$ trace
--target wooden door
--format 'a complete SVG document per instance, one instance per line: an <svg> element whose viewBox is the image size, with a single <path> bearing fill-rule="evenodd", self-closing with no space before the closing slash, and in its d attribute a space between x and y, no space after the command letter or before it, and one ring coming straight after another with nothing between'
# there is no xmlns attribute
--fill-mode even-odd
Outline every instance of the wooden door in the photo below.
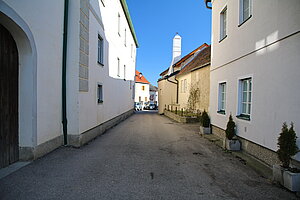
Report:
<svg viewBox="0 0 300 200"><path fill-rule="evenodd" d="M0 24L0 168L5 167L17 161L19 157L19 153L18 124L18 72L18 53L16 44L12 36L6 28Z"/></svg>

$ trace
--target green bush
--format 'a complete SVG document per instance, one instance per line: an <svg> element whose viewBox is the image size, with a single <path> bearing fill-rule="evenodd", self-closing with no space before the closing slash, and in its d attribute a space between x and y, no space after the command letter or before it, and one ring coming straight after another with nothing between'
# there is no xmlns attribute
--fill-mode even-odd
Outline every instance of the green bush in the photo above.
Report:
<svg viewBox="0 0 300 200"><path fill-rule="evenodd" d="M279 135L277 144L279 149L277 151L278 157L279 159L282 163L282 167L287 168L289 168L290 161L291 157L295 155L299 150L296 142L297 138L296 133L295 134L293 123L291 123L291 126L289 130L288 127L286 123L283 123L283 124L280 135Z"/></svg>
<svg viewBox="0 0 300 200"><path fill-rule="evenodd" d="M235 128L236 126L234 121L233 120L231 114L229 117L229 120L227 124L226 131L225 129L226 134L226 138L230 140L232 140L235 134Z"/></svg>
<svg viewBox="0 0 300 200"><path fill-rule="evenodd" d="M204 110L201 116L201 118L200 122L203 127L209 127L210 125L210 119L206 111Z"/></svg>

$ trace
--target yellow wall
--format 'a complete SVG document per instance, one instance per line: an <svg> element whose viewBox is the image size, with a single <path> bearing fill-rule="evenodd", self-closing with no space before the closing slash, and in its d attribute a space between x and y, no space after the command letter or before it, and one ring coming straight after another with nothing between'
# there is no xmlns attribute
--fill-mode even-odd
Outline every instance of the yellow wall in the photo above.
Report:
<svg viewBox="0 0 300 200"><path fill-rule="evenodd" d="M209 99L210 91L209 93L210 87L210 65L205 67L204 67L189 73L177 76L177 80L179 81L179 99L178 103L180 104L180 109L182 108L186 109L188 106L188 101L191 87L198 87L199 89L199 94L198 101L196 105L196 109L198 109L202 111L204 110L208 111L209 105ZM187 89L184 93L184 89L182 89L182 81L184 82L185 78L187 81Z"/></svg>
<svg viewBox="0 0 300 200"><path fill-rule="evenodd" d="M165 105L176 104L177 92L177 85L166 80L162 80L158 82L158 93L159 107L158 105L159 114L163 114L164 113ZM175 82L176 82L174 75L173 77L169 78L170 81Z"/></svg>

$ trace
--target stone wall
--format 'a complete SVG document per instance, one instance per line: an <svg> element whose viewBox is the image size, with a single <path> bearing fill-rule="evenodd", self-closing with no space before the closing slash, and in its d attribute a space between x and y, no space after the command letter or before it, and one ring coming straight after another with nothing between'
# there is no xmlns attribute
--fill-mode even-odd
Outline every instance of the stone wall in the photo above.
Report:
<svg viewBox="0 0 300 200"><path fill-rule="evenodd" d="M238 138L241 142L241 147L242 151L254 157L270 166L271 166L275 164L279 164L280 162L277 157L277 156L276 152L273 151L254 143L241 137L238 137ZM226 137L225 130L222 129L216 126L212 125L212 133L219 137L223 139Z"/></svg>
<svg viewBox="0 0 300 200"><path fill-rule="evenodd" d="M89 23L89 1L87 0L80 0L80 47L79 52L80 50L79 57L79 91L84 92L88 92L89 88L88 80L89 74Z"/></svg>
<svg viewBox="0 0 300 200"><path fill-rule="evenodd" d="M186 117L178 115L170 111L166 110L164 111L164 115L178 122L183 123L195 123L199 122L199 119L194 117Z"/></svg>

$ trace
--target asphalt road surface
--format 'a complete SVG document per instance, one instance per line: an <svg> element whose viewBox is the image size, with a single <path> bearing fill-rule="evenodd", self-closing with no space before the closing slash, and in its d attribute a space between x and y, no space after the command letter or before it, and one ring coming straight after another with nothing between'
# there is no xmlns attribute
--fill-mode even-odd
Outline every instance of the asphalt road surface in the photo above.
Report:
<svg viewBox="0 0 300 200"><path fill-rule="evenodd" d="M62 147L0 180L0 199L115 199L170 199L174 200L211 199L270 199L274 200L297 199L295 195L275 185L266 179L261 177L246 165L236 158L196 134L198 129L195 125L180 124L172 121L165 117L152 112L139 112L81 148L74 148Z"/></svg>

